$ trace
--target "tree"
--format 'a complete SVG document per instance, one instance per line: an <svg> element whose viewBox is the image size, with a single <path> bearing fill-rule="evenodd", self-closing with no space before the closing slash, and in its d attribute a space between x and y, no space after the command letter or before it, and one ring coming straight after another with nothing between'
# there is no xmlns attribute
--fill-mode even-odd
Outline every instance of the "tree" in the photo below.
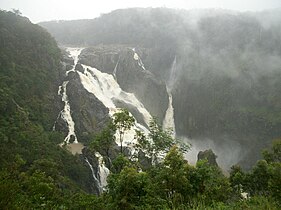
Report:
<svg viewBox="0 0 281 210"><path fill-rule="evenodd" d="M131 116L128 110L124 109L120 109L122 110L113 114L113 123L116 129L119 134L119 140L121 145L120 150L122 154L123 152L123 143L125 132L131 129L135 122L135 121L134 117Z"/></svg>
<svg viewBox="0 0 281 210"><path fill-rule="evenodd" d="M242 169L239 165L235 165L231 167L231 170L229 180L232 188L237 196L240 197L242 192L244 191L243 187L245 183L245 174L242 170Z"/></svg>
<svg viewBox="0 0 281 210"><path fill-rule="evenodd" d="M109 152L113 145L115 141L115 135L116 128L112 121L110 121L106 127L99 133L96 135L90 144L90 147L100 152L100 153L109 157Z"/></svg>
<svg viewBox="0 0 281 210"><path fill-rule="evenodd" d="M148 174L144 172L138 172L136 168L130 167L126 167L118 174L110 174L108 181L108 194L112 199L113 206L112 209L135 209L140 206L145 204L145 199L148 193L147 188L149 184L150 180Z"/></svg>
<svg viewBox="0 0 281 210"><path fill-rule="evenodd" d="M168 201L171 209L177 208L181 205L188 201L190 197L192 189L191 190L192 186L189 179L189 167L186 161L185 161L182 153L177 146L173 146L170 150L165 157L163 162L159 168L154 179L153 178L153 183L155 183L156 193L160 195L162 194L164 199Z"/></svg>
<svg viewBox="0 0 281 210"><path fill-rule="evenodd" d="M170 151L171 148L175 145L177 145L179 150L182 152L187 152L189 148L189 145L177 139L173 138L170 131L163 130L161 126L157 124L156 118L152 118L150 122L149 129L149 133L147 138L142 132L138 131L137 131L136 135L137 143L136 148L143 151L152 158L153 163L158 163L159 156L164 154Z"/></svg>
<svg viewBox="0 0 281 210"><path fill-rule="evenodd" d="M273 141L271 150L264 150L263 153L262 153L265 160L270 163L273 162L281 162L281 139L277 139Z"/></svg>

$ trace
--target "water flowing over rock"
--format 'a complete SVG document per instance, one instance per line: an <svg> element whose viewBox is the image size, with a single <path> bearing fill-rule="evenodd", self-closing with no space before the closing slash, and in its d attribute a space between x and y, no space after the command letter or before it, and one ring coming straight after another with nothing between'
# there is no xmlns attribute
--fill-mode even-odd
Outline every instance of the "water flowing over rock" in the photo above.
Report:
<svg viewBox="0 0 281 210"><path fill-rule="evenodd" d="M172 102L172 95L169 91L169 105L166 112L165 117L163 121L163 128L164 130L171 129L172 131L173 137L177 136L176 135L175 123L174 118L174 110Z"/></svg>
<svg viewBox="0 0 281 210"><path fill-rule="evenodd" d="M102 46L84 49L81 55L80 63L91 66L96 68L102 72L112 74L122 89L127 92L134 93L137 99L141 101L146 109L150 112L152 116L156 116L159 120L160 123L163 122L168 105L169 101L169 97L167 92L165 83L160 80L161 79L155 77L150 71L146 69L136 49L124 46L120 46L116 45L112 46L108 45L109 46Z"/></svg>
<svg viewBox="0 0 281 210"><path fill-rule="evenodd" d="M73 59L73 64L72 68L65 72L65 78L61 86L59 86L58 91L58 95L61 96L61 99L64 104L63 108L60 113L59 112L58 118L54 125L53 130L57 129L56 128L56 123L59 122L59 118L66 123L62 124L60 121L60 125L64 125L68 127L67 128L63 130L67 130L67 134L64 140L64 143L68 144L73 142L74 143L78 143L78 140L75 131L75 123L72 118L70 105L67 93L67 86L69 82L68 77L69 73L71 72L75 72L75 65L77 64L78 60L78 56L81 52L82 49L78 48L68 48L67 50L70 55L71 58ZM69 60L65 59L68 63L72 63Z"/></svg>
<svg viewBox="0 0 281 210"><path fill-rule="evenodd" d="M73 111L72 113L72 117L75 122L75 127L77 136L81 136L82 134L96 132L100 131L104 127L106 123L109 118L108 113L109 115L109 110L95 95L88 92L81 83L79 75L76 71L72 78L69 82L67 92L69 99L69 103Z"/></svg>

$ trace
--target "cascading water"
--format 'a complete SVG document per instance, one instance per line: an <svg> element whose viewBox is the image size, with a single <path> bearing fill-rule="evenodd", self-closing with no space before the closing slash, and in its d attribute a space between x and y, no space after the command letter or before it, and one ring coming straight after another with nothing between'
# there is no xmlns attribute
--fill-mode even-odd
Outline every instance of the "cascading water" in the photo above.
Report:
<svg viewBox="0 0 281 210"><path fill-rule="evenodd" d="M172 100L172 95L171 91L173 87L176 80L176 68L177 62L176 55L175 57L172 64L170 74L169 79L167 83L167 90L169 97L169 103L168 108L167 108L165 117L163 121L163 129L172 129L173 138L174 137L176 136L175 129L174 113L174 109L172 104L173 98Z"/></svg>
<svg viewBox="0 0 281 210"><path fill-rule="evenodd" d="M62 102L64 102L64 107L61 111L59 115L66 123L68 127L68 133L64 140L64 144L69 144L71 139L73 139L73 143L78 143L77 137L75 133L75 124L72 118L71 114L71 110L70 105L68 100L67 91L67 85L69 81L64 81L62 85L60 87L59 85L58 96L59 94L62 98ZM70 73L68 72L73 72L75 71L75 67L78 61L78 57L80 54L82 50L81 48L66 48L67 52L69 52L70 56L73 58L74 62L73 68L66 72L66 76ZM53 128L55 131L55 124Z"/></svg>
<svg viewBox="0 0 281 210"><path fill-rule="evenodd" d="M99 185L101 189L101 191L104 191L107 184L107 176L108 176L110 172L108 168L105 165L103 157L99 154L101 153L96 152L95 155L98 159L99 164L98 169Z"/></svg>
<svg viewBox="0 0 281 210"><path fill-rule="evenodd" d="M68 82L69 81L64 81L62 85L59 89L60 91L60 95L62 96L62 100L64 103L64 108L61 112L61 118L67 123L68 127L68 133L64 140L64 143L69 144L70 142L71 137L74 138L74 143L78 143L77 137L75 133L75 124L73 120L71 115L71 111L69 103L67 94L66 93L66 89Z"/></svg>
<svg viewBox="0 0 281 210"><path fill-rule="evenodd" d="M146 70L146 68L145 68L143 63L139 55L136 53L135 48L132 49L134 53L134 60L136 60L137 61L139 66L144 70Z"/></svg>
<svg viewBox="0 0 281 210"><path fill-rule="evenodd" d="M175 55L175 57L172 64L170 73L167 85L168 87L168 91L172 90L173 87L176 80L177 62L177 58Z"/></svg>
<svg viewBox="0 0 281 210"><path fill-rule="evenodd" d="M100 183L100 179L99 181L95 174L94 168L93 167L90 163L88 159L89 158L85 158L86 163L87 163L91 170L94 181L98 189L98 193L99 195L102 191L102 188Z"/></svg>
<svg viewBox="0 0 281 210"><path fill-rule="evenodd" d="M174 109L172 103L172 95L169 90L168 92L169 98L169 103L168 107L166 111L165 117L163 121L163 129L165 130L170 129L172 130L172 134L174 138L176 135L175 130L174 113Z"/></svg>
<svg viewBox="0 0 281 210"><path fill-rule="evenodd" d="M119 62L118 60L115 67L113 71L113 75L105 73L103 73L95 68L82 64L83 69L84 69L83 73L79 71L71 70L69 71L75 71L79 76L81 83L85 89L89 92L93 94L109 109L109 113L112 118L114 113L118 112L119 110L114 103L114 99L115 100L121 101L135 108L138 112L142 114L143 120L148 126L152 117L140 101L136 98L134 94L123 91L115 79ZM98 153L94 154L98 159L99 164L97 170L97 177L93 167L86 158L85 160L91 169L94 179L99 189L99 194L103 191L107 183L106 180L109 173L109 169L105 165L102 156ZM123 146L129 147L135 143L135 129L141 130L147 135L148 131L146 127L137 122L136 122L132 129L125 133L124 137ZM137 54L135 52L134 57L143 70L145 70L144 66L141 61ZM118 133L116 133L116 142L119 146L121 145ZM133 149L131 152L134 153ZM77 58L76 62L79 60ZM78 56L78 52L76 55Z"/></svg>
<svg viewBox="0 0 281 210"><path fill-rule="evenodd" d="M84 69L84 73L78 72L82 84L87 91L94 94L110 111L110 117L119 110L114 103L114 99L117 99L131 106L136 108L143 116L144 122L148 125L151 118L150 114L145 108L141 102L136 98L134 94L125 92L121 89L119 85L111 74L103 73L95 68L86 65L82 65ZM134 127L129 131L125 133L123 145L128 147L130 144L134 144L135 129L138 129L148 134L148 130L144 126L137 122L136 122ZM120 145L119 139L117 137L117 144Z"/></svg>
<svg viewBox="0 0 281 210"><path fill-rule="evenodd" d="M120 58L121 57L119 57L117 62L113 71L113 75L116 80L116 75L119 62Z"/></svg>

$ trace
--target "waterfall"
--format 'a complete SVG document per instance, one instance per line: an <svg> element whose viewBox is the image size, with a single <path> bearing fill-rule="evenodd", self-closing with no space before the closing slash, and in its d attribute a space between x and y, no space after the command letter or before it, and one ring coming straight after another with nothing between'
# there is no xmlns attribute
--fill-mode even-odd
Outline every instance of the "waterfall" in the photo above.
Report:
<svg viewBox="0 0 281 210"><path fill-rule="evenodd" d="M98 164L97 170L97 174L96 176L95 171L93 167L89 161L88 158L85 158L86 163L87 163L91 170L93 179L94 179L95 183L98 188L98 194L100 194L104 191L106 186L107 186L107 178L110 172L108 168L105 166L103 157L102 157L100 153L96 152L95 155L97 157L99 165Z"/></svg>
<svg viewBox="0 0 281 210"><path fill-rule="evenodd" d="M120 55L113 71L113 75L116 80L117 80L117 79L116 75L119 62L120 59Z"/></svg>
<svg viewBox="0 0 281 210"><path fill-rule="evenodd" d="M64 107L62 111L61 112L61 118L67 123L68 127L68 133L64 140L65 143L69 144L70 142L71 137L75 138L74 139L74 143L78 143L77 137L75 133L75 124L72 118L71 113L70 105L68 99L68 97L66 93L66 89L68 82L69 81L64 81L62 87L60 87L61 91L60 95L62 96L62 100L64 103Z"/></svg>
<svg viewBox="0 0 281 210"><path fill-rule="evenodd" d="M99 185L102 191L104 191L107 184L107 176L108 176L110 172L108 168L105 165L103 157L99 154L101 153L96 152L95 155L98 159L99 164L98 169Z"/></svg>
<svg viewBox="0 0 281 210"><path fill-rule="evenodd" d="M102 190L102 188L100 182L96 176L92 165L90 163L86 157L85 159L86 163L87 163L91 170L92 174L93 177L96 184L98 188L98 194L101 194Z"/></svg>
<svg viewBox="0 0 281 210"><path fill-rule="evenodd" d="M139 66L144 70L146 70L146 68L145 68L143 63L139 55L136 53L135 48L132 49L134 53L134 57L133 55L135 61L136 60L137 61Z"/></svg>
<svg viewBox="0 0 281 210"><path fill-rule="evenodd" d="M137 109L142 115L145 123L148 125L150 121L151 117L150 113L146 110L143 104L137 99L133 93L129 93L122 90L119 85L111 74L104 73L100 71L95 68L88 66L82 64L84 69L84 73L80 72L76 72L79 74L81 82L84 88L89 92L93 94L111 111L109 113L111 117L115 113L119 111L117 107L116 107L114 103L114 99L117 99ZM144 126L137 122L136 122L132 129L125 133L123 145L128 146L134 143L135 129L138 129L148 134L148 130ZM116 138L116 143L120 146L119 138Z"/></svg>
<svg viewBox="0 0 281 210"><path fill-rule="evenodd" d="M176 80L177 63L177 59L176 54L172 64L170 73L168 81L168 89L171 90L172 90L174 84Z"/></svg>
<svg viewBox="0 0 281 210"><path fill-rule="evenodd" d="M75 124L72 118L71 114L71 110L67 94L67 85L69 81L64 81L60 87L59 85L58 93L59 97L60 95L63 103L64 101L64 107L59 114L57 119L53 127L53 130L55 130L55 126L57 121L59 118L60 117L65 121L68 127L68 133L64 140L64 144L69 144L72 137L73 139L73 143L78 143L77 137L75 133ZM73 68L66 72L66 76L70 73L68 72L73 72L75 71L75 67L79 59L78 58L82 50L81 48L69 48L65 49L67 50L74 61L74 63Z"/></svg>
<svg viewBox="0 0 281 210"><path fill-rule="evenodd" d="M166 111L165 117L163 121L163 129L172 129L172 134L174 138L176 136L175 123L174 116L174 112L173 103L172 105L173 100L171 91L173 87L176 80L176 72L177 68L176 67L177 63L177 59L175 55L175 57L171 67L169 79L167 83L167 87L166 87L168 94L169 98L169 102L168 107Z"/></svg>
<svg viewBox="0 0 281 210"><path fill-rule="evenodd" d="M166 111L165 117L163 121L163 129L168 130L166 129L171 129L172 131L172 136L175 137L176 135L175 130L174 113L174 109L172 103L172 95L169 90L168 92L169 98L169 103L168 107Z"/></svg>

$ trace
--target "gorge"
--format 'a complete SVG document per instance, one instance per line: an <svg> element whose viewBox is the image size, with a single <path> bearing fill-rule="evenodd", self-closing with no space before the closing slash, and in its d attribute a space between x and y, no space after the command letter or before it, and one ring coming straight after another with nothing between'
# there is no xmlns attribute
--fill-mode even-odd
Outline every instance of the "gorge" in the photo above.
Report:
<svg viewBox="0 0 281 210"><path fill-rule="evenodd" d="M82 208L113 209L135 209L139 207L149 209L180 209L181 205L196 208L202 205L232 205L232 201L239 203L241 192L245 192L264 203L279 200L278 188L280 181L280 152L281 100L281 17L278 10L252 13L217 10L188 11L164 8L133 8L117 10L94 19L84 20L42 22L38 25L14 12L0 11L0 136L1 140L0 155L0 181L0 208L6 209L23 208L77 209ZM133 122L128 129L119 130L113 120L119 112ZM272 149L264 151L262 161L261 150L272 144ZM195 203L202 198L204 203Z"/></svg>

